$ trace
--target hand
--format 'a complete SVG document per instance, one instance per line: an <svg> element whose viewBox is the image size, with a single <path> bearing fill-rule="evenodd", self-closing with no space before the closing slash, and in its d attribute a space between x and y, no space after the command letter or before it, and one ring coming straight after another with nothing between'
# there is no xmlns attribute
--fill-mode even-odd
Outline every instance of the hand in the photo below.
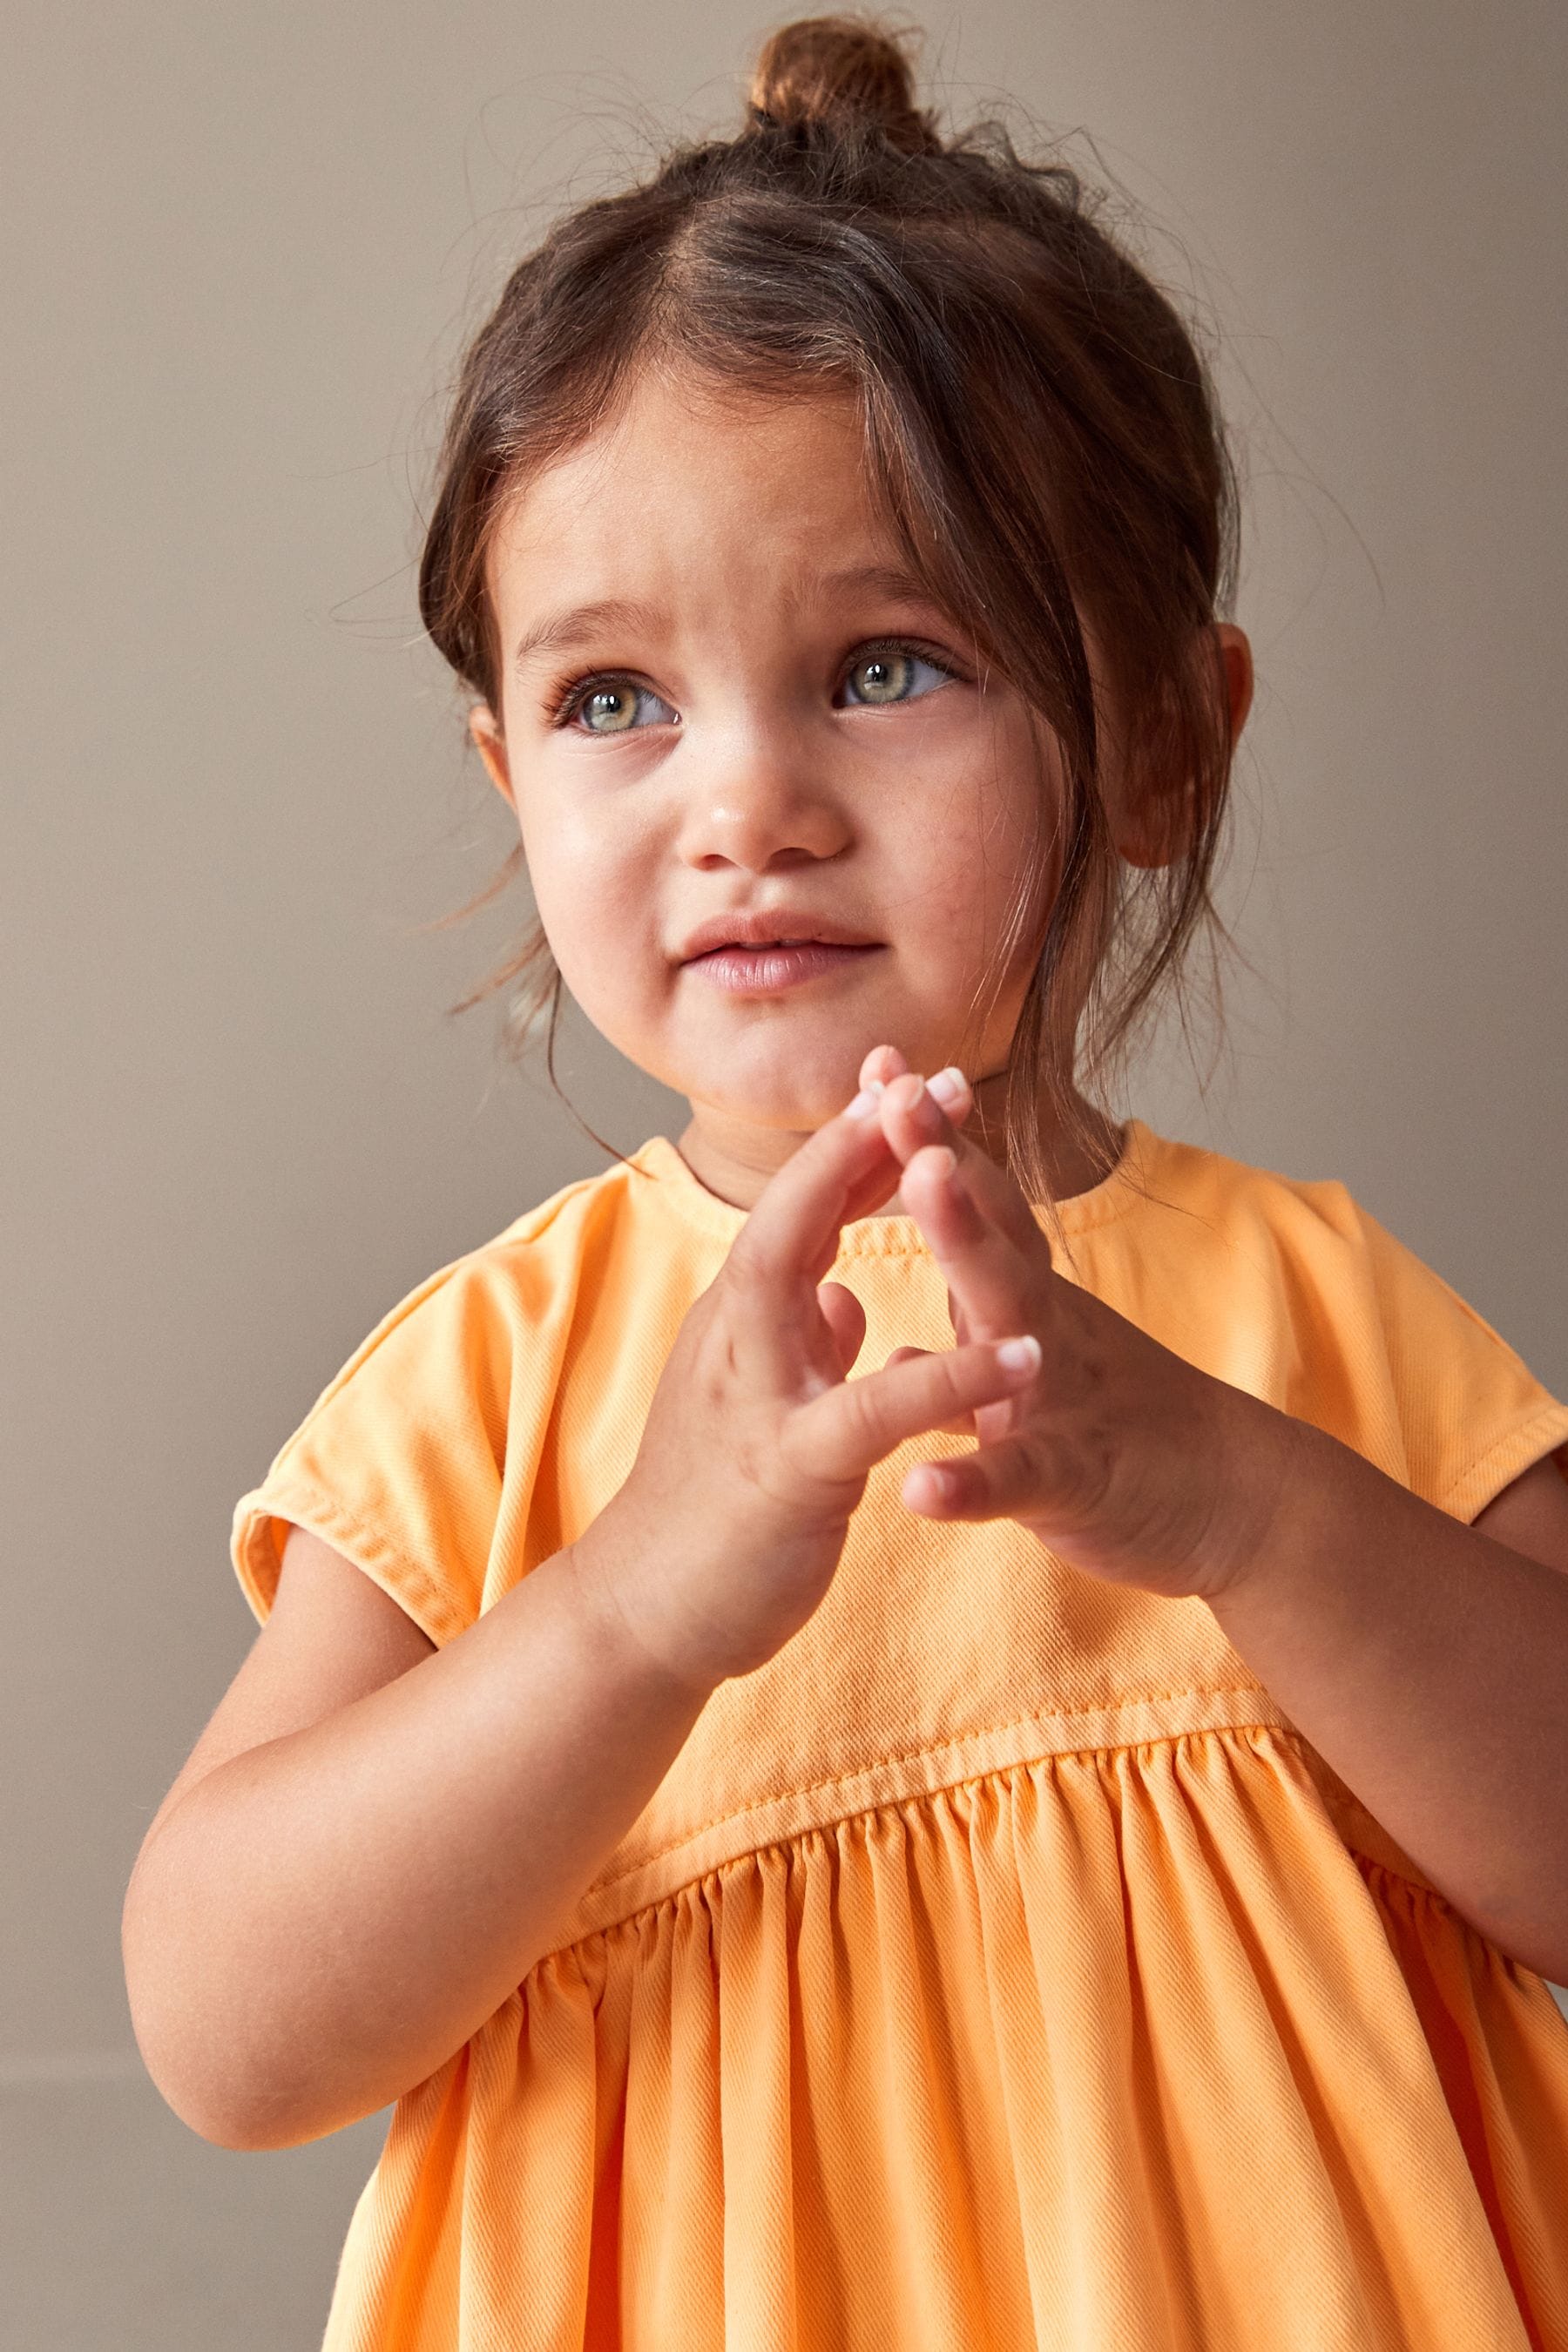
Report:
<svg viewBox="0 0 1568 2352"><path fill-rule="evenodd" d="M657 1662L685 1682L706 1688L762 1665L808 1620L828 1588L870 1468L901 1443L981 1406L995 1406L1032 1375L1034 1360L1009 1369L990 1337L943 1353L900 1350L901 1360L847 1382L865 1336L865 1313L848 1287L822 1278L836 1257L842 1223L872 1213L896 1191L900 1171L869 1101L863 1115L841 1112L806 1140L765 1186L716 1277L687 1314L656 1390L633 1468L620 1492L573 1549L580 1576ZM607 1519L614 1534L595 1539Z"/></svg>
<svg viewBox="0 0 1568 2352"><path fill-rule="evenodd" d="M1217 1599L1257 1553L1288 1477L1296 1425L1285 1415L1192 1366L1056 1270L1048 1240L1019 1187L960 1130L973 1099L961 1076L950 1117L891 1047L878 1047L861 1071L882 1080L879 1121L902 1168L901 1194L945 1276L955 1335L961 1347L1005 1333L1033 1334L1042 1349L1041 1370L1005 1401L988 1401L941 1425L978 1439L978 1451L911 1468L901 1489L905 1506L932 1519L968 1521L1011 1516L1063 1559L1090 1574L1173 1598ZM900 1348L887 1362L911 1362L925 1351Z"/></svg>

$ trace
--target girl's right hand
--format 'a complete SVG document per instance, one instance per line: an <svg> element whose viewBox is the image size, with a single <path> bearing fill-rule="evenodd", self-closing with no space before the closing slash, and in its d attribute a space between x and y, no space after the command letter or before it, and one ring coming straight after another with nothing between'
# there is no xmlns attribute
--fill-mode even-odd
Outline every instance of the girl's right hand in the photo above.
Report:
<svg viewBox="0 0 1568 2352"><path fill-rule="evenodd" d="M1032 1340L1016 1368L1002 1363L995 1340L930 1353L895 1351L882 1369L847 1381L866 1334L864 1310L847 1286L821 1279L835 1260L842 1223L873 1213L897 1188L902 1168L887 1143L870 1096L865 1115L847 1108L809 1138L767 1183L715 1278L686 1315L656 1391L632 1470L617 1496L572 1548L578 1571L660 1666L704 1692L764 1664L810 1617L827 1591L870 1468L906 1439L940 1429L972 1429L974 1408L1005 1399L1034 1378L1039 1352Z"/></svg>

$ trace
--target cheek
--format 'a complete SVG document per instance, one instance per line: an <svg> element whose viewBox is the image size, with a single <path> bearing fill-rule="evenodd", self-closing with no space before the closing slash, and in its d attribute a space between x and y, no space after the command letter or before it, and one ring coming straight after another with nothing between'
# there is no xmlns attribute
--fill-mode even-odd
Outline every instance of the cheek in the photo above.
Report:
<svg viewBox="0 0 1568 2352"><path fill-rule="evenodd" d="M1059 757L1055 743L1026 713L1015 711L996 726L990 830L986 847L987 906L999 924L1011 920L1022 888L1027 895L1023 919L1026 928L1041 929L1056 894L1061 867L1063 786Z"/></svg>
<svg viewBox="0 0 1568 2352"><path fill-rule="evenodd" d="M1008 928L1021 882L1026 875L1037 897L1050 887L1052 814L1049 776L1039 773L1038 754L1025 720L1014 719L986 728L945 782L927 793L920 824L910 824L905 806L889 811L885 835L891 862L923 910L922 920L946 961L968 969L989 957Z"/></svg>
<svg viewBox="0 0 1568 2352"><path fill-rule="evenodd" d="M541 791L521 793L520 830L530 884L540 917L557 959L575 995L592 973L595 989L615 991L624 973L628 984L646 985L645 960L655 934L657 918L656 847L641 829L584 798Z"/></svg>

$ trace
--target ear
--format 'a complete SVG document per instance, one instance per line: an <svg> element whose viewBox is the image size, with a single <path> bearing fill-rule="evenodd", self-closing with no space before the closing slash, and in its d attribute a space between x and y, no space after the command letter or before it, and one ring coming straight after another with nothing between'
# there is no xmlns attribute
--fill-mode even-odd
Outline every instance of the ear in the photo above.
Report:
<svg viewBox="0 0 1568 2352"><path fill-rule="evenodd" d="M1226 673L1226 692L1229 709L1231 739L1233 746L1239 737L1253 702L1254 671L1249 639L1235 624L1224 623L1215 625Z"/></svg>
<svg viewBox="0 0 1568 2352"><path fill-rule="evenodd" d="M1119 854L1133 866L1147 868L1167 866L1186 852L1196 819L1191 783L1178 793L1155 788L1114 812L1113 832ZM1232 747L1237 741L1253 701L1254 674L1249 643L1244 632L1232 623L1217 623L1212 629L1219 651Z"/></svg>
<svg viewBox="0 0 1568 2352"><path fill-rule="evenodd" d="M468 717L469 732L493 784L516 814L516 806L510 773L510 766L504 737L498 722L487 704L480 702L470 707Z"/></svg>

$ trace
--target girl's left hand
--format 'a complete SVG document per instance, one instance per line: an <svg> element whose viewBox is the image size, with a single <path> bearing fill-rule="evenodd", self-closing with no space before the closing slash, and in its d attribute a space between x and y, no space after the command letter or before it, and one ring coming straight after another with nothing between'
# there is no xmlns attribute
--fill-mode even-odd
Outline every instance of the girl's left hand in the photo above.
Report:
<svg viewBox="0 0 1568 2352"><path fill-rule="evenodd" d="M879 1114L887 1140L904 1168L900 1192L943 1272L958 1343L1032 1334L1042 1351L1037 1376L1012 1396L942 1426L978 1438L978 1451L911 1468L901 1489L906 1506L935 1520L974 1521L1011 1516L1074 1568L1169 1598L1217 1599L1258 1554L1287 1486L1296 1425L1288 1416L1191 1365L1055 1269L1049 1244L1020 1187L960 1129L973 1100L963 1079L950 1118L891 1046L867 1055L860 1083L882 1082ZM889 1363L930 1351L900 1347Z"/></svg>

